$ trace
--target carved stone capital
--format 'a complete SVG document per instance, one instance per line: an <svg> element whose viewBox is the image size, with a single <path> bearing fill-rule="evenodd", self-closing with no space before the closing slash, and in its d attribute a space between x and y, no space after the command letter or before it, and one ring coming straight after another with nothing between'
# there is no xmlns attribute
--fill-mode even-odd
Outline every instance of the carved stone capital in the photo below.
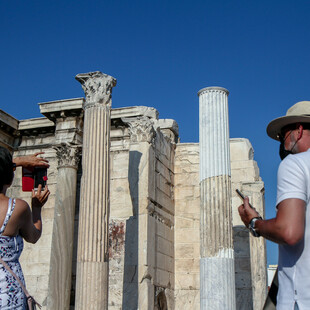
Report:
<svg viewBox="0 0 310 310"><path fill-rule="evenodd" d="M130 138L131 142L144 142L153 143L153 141L155 137L155 133L154 124L152 120L145 116L141 116L143 117L129 118L123 118L121 119L124 123L129 125L128 130L129 128Z"/></svg>
<svg viewBox="0 0 310 310"><path fill-rule="evenodd" d="M58 168L68 167L72 168L77 169L80 160L82 149L82 147L80 146L68 143L62 143L58 145L56 145L53 147L56 151L56 155L58 162Z"/></svg>
<svg viewBox="0 0 310 310"><path fill-rule="evenodd" d="M110 107L111 105L112 88L116 85L116 79L110 76L99 71L94 71L96 72L91 72L83 74L79 74L74 78L81 83L85 94L86 100L84 104L84 109L97 105L105 107Z"/></svg>

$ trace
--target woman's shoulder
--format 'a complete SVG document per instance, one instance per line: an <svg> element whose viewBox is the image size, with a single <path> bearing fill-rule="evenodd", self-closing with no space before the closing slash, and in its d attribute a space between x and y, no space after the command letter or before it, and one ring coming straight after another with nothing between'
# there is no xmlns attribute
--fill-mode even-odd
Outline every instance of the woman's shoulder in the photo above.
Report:
<svg viewBox="0 0 310 310"><path fill-rule="evenodd" d="M29 206L27 202L24 200L17 198L15 198L15 212L18 213L23 213L28 211L29 210Z"/></svg>

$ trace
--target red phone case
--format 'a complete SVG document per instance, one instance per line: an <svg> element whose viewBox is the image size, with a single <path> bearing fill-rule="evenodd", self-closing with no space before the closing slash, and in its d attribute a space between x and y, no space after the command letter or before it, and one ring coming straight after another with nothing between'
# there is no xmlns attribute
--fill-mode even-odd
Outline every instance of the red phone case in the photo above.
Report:
<svg viewBox="0 0 310 310"><path fill-rule="evenodd" d="M34 187L34 179L33 170L24 168L22 170L22 191L27 192L31 192Z"/></svg>

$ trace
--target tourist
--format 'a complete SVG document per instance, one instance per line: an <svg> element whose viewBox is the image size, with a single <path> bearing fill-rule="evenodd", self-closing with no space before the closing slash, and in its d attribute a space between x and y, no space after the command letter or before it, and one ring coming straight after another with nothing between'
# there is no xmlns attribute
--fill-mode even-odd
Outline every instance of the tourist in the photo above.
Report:
<svg viewBox="0 0 310 310"><path fill-rule="evenodd" d="M310 215L310 101L303 101L297 103L288 110L285 116L276 119L270 122L267 128L267 134L274 139L280 141L280 156L283 161L279 164L277 180L277 196L276 205L277 213L275 218L267 220L261 219L256 211L249 204L249 199L245 198L243 204L238 208L241 219L244 223L256 237L261 236L279 244L279 253L278 270L279 288L277 298L277 310L290 310L297 309L301 310L310 309L310 229L309 225Z"/></svg>
<svg viewBox="0 0 310 310"><path fill-rule="evenodd" d="M12 161L12 157L9 151L5 148L0 146L0 241L0 255L2 259L20 279L24 285L23 275L19 261L19 258L23 249L23 239L31 243L36 243L40 237L42 232L41 209L48 199L49 191L47 185L43 191L40 184L36 192L32 190L32 208L30 209L26 201L14 198L12 199L6 196L6 192L12 183L16 166L21 166L29 168L37 166L48 167L47 160L38 157L41 153L17 158ZM1 263L0 265L0 309L26 309L26 297L20 285L17 281L5 268Z"/></svg>

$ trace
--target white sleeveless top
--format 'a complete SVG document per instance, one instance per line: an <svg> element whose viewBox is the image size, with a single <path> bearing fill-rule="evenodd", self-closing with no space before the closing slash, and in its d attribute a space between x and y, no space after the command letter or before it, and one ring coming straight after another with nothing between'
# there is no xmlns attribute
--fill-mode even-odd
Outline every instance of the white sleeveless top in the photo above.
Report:
<svg viewBox="0 0 310 310"><path fill-rule="evenodd" d="M12 237L2 235L9 220L14 210L15 204L15 199L10 198L9 201L8 210L3 224L0 230L0 255L2 259L6 262L16 275L19 277L23 284L25 283L21 267L19 262L19 258L22 252L23 248L23 238L19 235ZM18 310L26 309L26 297L19 284L13 276L0 264L0 309L5 310L20 309Z"/></svg>

